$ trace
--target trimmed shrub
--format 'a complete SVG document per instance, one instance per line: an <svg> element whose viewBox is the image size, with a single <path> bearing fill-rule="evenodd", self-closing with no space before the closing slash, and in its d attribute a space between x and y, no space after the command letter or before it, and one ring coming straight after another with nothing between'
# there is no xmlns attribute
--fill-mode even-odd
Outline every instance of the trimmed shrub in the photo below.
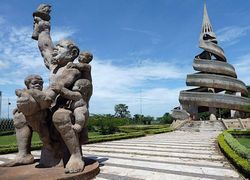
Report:
<svg viewBox="0 0 250 180"><path fill-rule="evenodd" d="M9 131L6 131L0 132L0 136L4 136L11 135L15 134L15 131L13 130Z"/></svg>
<svg viewBox="0 0 250 180"><path fill-rule="evenodd" d="M88 144L93 143L109 141L123 139L133 138L137 137L141 137L147 135L143 132L134 132L132 133L121 133L106 135L99 135L90 137L89 140ZM16 144L12 145L1 145L0 148L0 154L4 154L16 152L18 151L17 146ZM41 149L43 145L42 144L41 142L34 142L36 143L32 143L31 150L36 150Z"/></svg>
<svg viewBox="0 0 250 180"><path fill-rule="evenodd" d="M170 126L168 125L128 125L126 126L119 126L120 131L125 132L132 132L141 131L153 129L157 129L166 128Z"/></svg>
<svg viewBox="0 0 250 180"><path fill-rule="evenodd" d="M220 147L222 151L229 159L242 173L248 177L250 177L250 165L249 161L241 157L237 154L236 154L234 150L232 150L230 146L227 143L224 138L224 136L222 132L217 138L219 146Z"/></svg>
<svg viewBox="0 0 250 180"><path fill-rule="evenodd" d="M171 128L160 128L162 129L157 129L147 130L143 131L147 134L156 134L170 132L174 130Z"/></svg>
<svg viewBox="0 0 250 180"><path fill-rule="evenodd" d="M239 143L240 142L236 139L229 133L225 131L223 134L224 136L224 138L228 145L240 156L248 160L249 162L250 160L250 150L246 148L246 147Z"/></svg>
<svg viewBox="0 0 250 180"><path fill-rule="evenodd" d="M110 135L103 135L94 137L89 139L89 140L88 144L100 142L110 141L115 140L126 139L130 138L141 137L147 135L143 132L135 132L131 133L121 133Z"/></svg>

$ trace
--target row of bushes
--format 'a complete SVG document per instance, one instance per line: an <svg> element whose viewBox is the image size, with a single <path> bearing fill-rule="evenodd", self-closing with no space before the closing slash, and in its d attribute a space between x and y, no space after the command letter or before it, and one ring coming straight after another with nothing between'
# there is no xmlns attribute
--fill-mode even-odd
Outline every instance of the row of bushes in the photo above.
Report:
<svg viewBox="0 0 250 180"><path fill-rule="evenodd" d="M240 171L245 175L248 177L250 177L250 163L248 158L245 158L250 156L246 154L250 151L242 152L245 151L245 150L239 142L235 142L237 141L229 132L225 131L223 133L218 136L218 142L221 149L224 153L237 168L238 166L239 171ZM239 135L239 132L238 133Z"/></svg>
<svg viewBox="0 0 250 180"><path fill-rule="evenodd" d="M122 132L135 132L139 131L152 130L158 129L167 128L170 126L168 125L127 125L125 126L119 126L119 130Z"/></svg>
<svg viewBox="0 0 250 180"><path fill-rule="evenodd" d="M98 132L103 135L112 134L119 132L119 128L117 127L121 126L126 125L131 123L131 120L127 118L121 118L110 116L98 115L94 115L89 118L88 126L88 130L91 131Z"/></svg>
<svg viewBox="0 0 250 180"><path fill-rule="evenodd" d="M94 115L89 118L88 129L91 132L98 132L103 135L112 134L119 132L134 132L149 129L156 129L169 127L169 125L135 125L133 119L126 118L122 118L111 116L98 115Z"/></svg>
<svg viewBox="0 0 250 180"><path fill-rule="evenodd" d="M6 154L16 152L18 151L18 148L16 144L12 144L8 145L0 145L0 154ZM31 149L32 150L40 150L42 146L42 143L40 142L32 142Z"/></svg>
<svg viewBox="0 0 250 180"><path fill-rule="evenodd" d="M104 135L91 137L90 136L88 144L93 143L102 142L115 140L126 139L130 138L141 137L147 135L143 132L135 132L131 133L120 133L108 135Z"/></svg>
<svg viewBox="0 0 250 180"><path fill-rule="evenodd" d="M11 130L7 131L0 131L0 136L12 135L15 134L15 130Z"/></svg>
<svg viewBox="0 0 250 180"><path fill-rule="evenodd" d="M224 138L227 143L237 154L246 159L249 160L250 163L250 150L245 147L244 145L240 144L238 140L234 138L231 134L225 131L224 134Z"/></svg>
<svg viewBox="0 0 250 180"><path fill-rule="evenodd" d="M151 129L142 128L140 129L145 129L140 131L134 132L124 133L119 133L104 135L94 135L89 137L89 142L87 143L93 143L109 141L115 140L132 138L146 136L146 134L155 134L168 132L172 131L172 129L167 127L163 128L156 129L152 129L152 126ZM15 152L17 151L17 145L15 144L12 144L8 145L0 145L0 154L3 154ZM31 149L34 150L41 149L42 145L42 143L40 142L34 141L36 142L32 142L32 144Z"/></svg>

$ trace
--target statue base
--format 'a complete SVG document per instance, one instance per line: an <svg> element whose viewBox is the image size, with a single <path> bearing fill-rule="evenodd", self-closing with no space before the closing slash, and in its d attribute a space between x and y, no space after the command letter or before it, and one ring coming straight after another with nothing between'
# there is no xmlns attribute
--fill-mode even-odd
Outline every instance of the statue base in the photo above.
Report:
<svg viewBox="0 0 250 180"><path fill-rule="evenodd" d="M0 175L1 179L8 180L28 180L26 179L33 180L45 180L43 179L50 180L86 180L94 178L99 172L100 171L99 167L99 163L95 160L84 158L85 163L85 167L83 171L79 173L67 174L64 173L64 168L62 167L42 168L36 168L37 163L32 164L28 165L19 166L11 167L0 167Z"/></svg>

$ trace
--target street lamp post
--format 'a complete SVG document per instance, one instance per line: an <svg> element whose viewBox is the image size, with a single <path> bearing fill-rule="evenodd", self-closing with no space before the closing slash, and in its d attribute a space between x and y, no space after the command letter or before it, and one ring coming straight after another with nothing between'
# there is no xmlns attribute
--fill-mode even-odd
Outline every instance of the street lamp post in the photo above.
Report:
<svg viewBox="0 0 250 180"><path fill-rule="evenodd" d="M9 107L11 104L9 101L9 97L8 100L8 120L9 118Z"/></svg>

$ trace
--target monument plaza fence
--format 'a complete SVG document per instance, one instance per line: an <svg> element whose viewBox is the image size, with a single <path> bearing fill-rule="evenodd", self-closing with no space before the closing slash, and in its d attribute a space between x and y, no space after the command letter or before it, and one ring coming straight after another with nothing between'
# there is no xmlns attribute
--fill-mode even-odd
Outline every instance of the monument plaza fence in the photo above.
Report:
<svg viewBox="0 0 250 180"><path fill-rule="evenodd" d="M14 125L13 119L3 118L1 118L0 121L0 137L4 132L9 131L13 131L15 130Z"/></svg>

